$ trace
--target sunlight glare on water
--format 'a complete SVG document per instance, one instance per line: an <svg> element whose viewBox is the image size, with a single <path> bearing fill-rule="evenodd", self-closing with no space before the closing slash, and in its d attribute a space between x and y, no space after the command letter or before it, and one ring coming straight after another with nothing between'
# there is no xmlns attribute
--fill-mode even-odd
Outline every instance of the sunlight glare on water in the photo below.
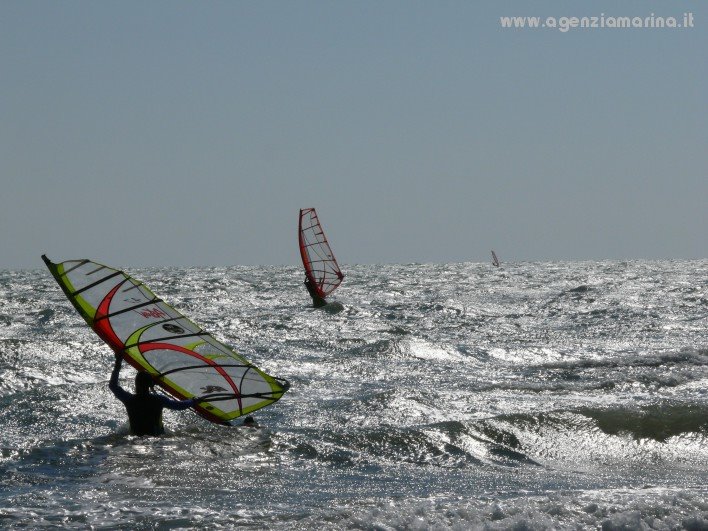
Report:
<svg viewBox="0 0 708 531"><path fill-rule="evenodd" d="M418 528L502 529L591 528L704 528L708 523L708 335L708 261L659 261L651 262L593 262L490 264L419 264L346 267L346 279L333 298L342 304L327 311L311 309L299 267L170 268L129 270L158 295L271 374L289 379L292 387L279 402L256 413L261 430L216 426L189 412L165 412L166 436L149 439L129 435L124 410L106 388L114 355L85 324L46 271L1 271L0 281L0 527L221 528L247 527L279 529ZM132 389L133 369L125 369L121 384Z"/></svg>

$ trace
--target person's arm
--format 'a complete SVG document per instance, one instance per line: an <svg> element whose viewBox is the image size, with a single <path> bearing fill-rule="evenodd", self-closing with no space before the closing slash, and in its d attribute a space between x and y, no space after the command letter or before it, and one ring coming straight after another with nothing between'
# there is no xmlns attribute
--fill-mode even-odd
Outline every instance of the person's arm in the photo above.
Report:
<svg viewBox="0 0 708 531"><path fill-rule="evenodd" d="M109 383L109 388L118 399L123 402L130 398L131 394L121 387L118 382L119 376L120 371L122 363L122 357L120 354L116 354L116 358L112 374Z"/></svg>
<svg viewBox="0 0 708 531"><path fill-rule="evenodd" d="M201 401L199 398L196 398L184 400L177 400L171 399L163 395L156 395L160 400L163 406L168 409L175 410L184 410L194 406Z"/></svg>

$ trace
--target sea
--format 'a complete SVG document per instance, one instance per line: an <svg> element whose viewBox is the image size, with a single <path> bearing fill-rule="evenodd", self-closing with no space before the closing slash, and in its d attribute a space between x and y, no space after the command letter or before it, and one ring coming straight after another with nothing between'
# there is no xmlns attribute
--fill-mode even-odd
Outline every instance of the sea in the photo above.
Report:
<svg viewBox="0 0 708 531"><path fill-rule="evenodd" d="M303 270L295 266L162 268L136 268L116 263L170 304L270 374L287 379L292 386L280 401L255 413L260 429L214 425L190 411L165 411L166 435L153 438L131 436L124 409L107 388L114 356L76 312L39 259L37 270L0 270L0 529L220 529L531 530L564 529L643 530L708 530L708 260L542 262L369 265L346 265L344 281L324 309L314 309L303 285ZM134 370L125 364L120 383L132 390Z"/></svg>

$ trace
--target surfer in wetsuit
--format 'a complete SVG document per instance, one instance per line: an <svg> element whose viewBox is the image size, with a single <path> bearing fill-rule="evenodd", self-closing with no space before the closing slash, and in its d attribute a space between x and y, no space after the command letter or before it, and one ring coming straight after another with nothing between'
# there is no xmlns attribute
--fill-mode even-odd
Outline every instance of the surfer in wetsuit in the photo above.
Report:
<svg viewBox="0 0 708 531"><path fill-rule="evenodd" d="M327 303L324 298L323 298L318 294L316 289L308 276L304 283L313 301L313 307L317 308L326 305Z"/></svg>
<svg viewBox="0 0 708 531"><path fill-rule="evenodd" d="M125 406L127 411L132 435L148 435L155 436L165 433L162 421L162 410L166 408L174 410L184 410L197 404L201 400L197 398L186 400L173 400L161 395L150 392L150 388L154 385L152 378L147 372L138 372L135 378L135 394L128 392L119 385L118 380L122 362L122 356L117 353L114 367L109 384L109 388L113 393Z"/></svg>

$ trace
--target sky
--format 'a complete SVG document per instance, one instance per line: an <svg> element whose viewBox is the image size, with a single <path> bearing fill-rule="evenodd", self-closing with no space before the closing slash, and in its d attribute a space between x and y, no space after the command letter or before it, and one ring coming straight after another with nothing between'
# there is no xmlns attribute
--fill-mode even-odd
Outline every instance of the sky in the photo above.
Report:
<svg viewBox="0 0 708 531"><path fill-rule="evenodd" d="M4 0L0 8L0 269L42 268L41 253L57 261L84 257L115 266L298 265L297 225L299 208L315 207L339 262L344 264L486 262L494 248L502 261L704 259L708 257L708 3L700 2L630 1L495 2L390 0L383 1L82 1L60 2ZM682 24L686 12L693 16L692 28L503 28L499 17L598 17L674 17Z"/></svg>

